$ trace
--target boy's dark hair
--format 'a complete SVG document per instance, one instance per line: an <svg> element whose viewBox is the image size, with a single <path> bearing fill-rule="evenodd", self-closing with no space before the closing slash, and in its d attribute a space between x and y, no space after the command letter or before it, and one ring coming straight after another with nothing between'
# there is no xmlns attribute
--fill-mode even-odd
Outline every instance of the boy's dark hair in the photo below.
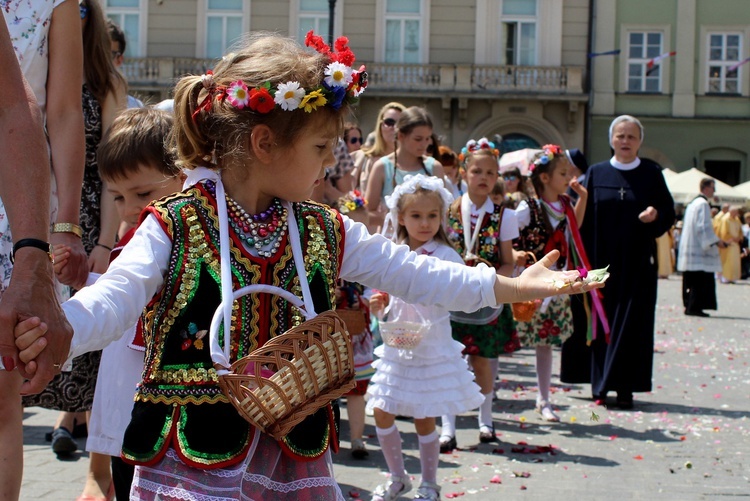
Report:
<svg viewBox="0 0 750 501"><path fill-rule="evenodd" d="M110 39L118 43L119 49L120 54L124 54L126 49L126 40L124 31L116 24L109 18L107 21Z"/></svg>
<svg viewBox="0 0 750 501"><path fill-rule="evenodd" d="M147 165L160 171L166 176L172 177L180 172L175 163L175 155L165 147L165 141L173 126L173 119L170 113L150 108L136 108L123 111L114 121L98 147L97 157L101 179L109 180L120 180L139 170L141 165Z"/></svg>
<svg viewBox="0 0 750 501"><path fill-rule="evenodd" d="M706 177L701 179L700 184L700 191L702 191L706 188L712 186L714 186L715 182L714 178Z"/></svg>

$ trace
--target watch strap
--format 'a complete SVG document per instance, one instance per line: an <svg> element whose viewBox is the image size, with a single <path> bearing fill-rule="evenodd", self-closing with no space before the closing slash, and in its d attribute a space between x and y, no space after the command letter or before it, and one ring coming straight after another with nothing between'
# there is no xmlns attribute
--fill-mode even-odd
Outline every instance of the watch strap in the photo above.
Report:
<svg viewBox="0 0 750 501"><path fill-rule="evenodd" d="M27 247L31 247L39 249L47 253L49 258L51 262L54 262L54 256L52 247L49 243L39 239L31 238L24 238L15 243L12 250L11 259L12 264L15 259L15 253L22 248Z"/></svg>

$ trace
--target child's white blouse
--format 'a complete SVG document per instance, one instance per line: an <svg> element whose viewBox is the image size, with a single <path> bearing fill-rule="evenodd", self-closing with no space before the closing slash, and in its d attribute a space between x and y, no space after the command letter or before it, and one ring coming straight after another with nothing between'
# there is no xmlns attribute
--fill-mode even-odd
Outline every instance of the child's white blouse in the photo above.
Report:
<svg viewBox="0 0 750 501"><path fill-rule="evenodd" d="M398 245L379 235L370 235L364 225L344 217L345 244L339 278L388 292L411 303L437 305L453 311L474 311L486 306L496 306L494 287L496 279L495 271L487 266L469 267L414 253L406 245ZM74 330L69 357L78 356L89 351L100 350L119 337L136 322L146 305L162 286L168 266L172 243L153 215L149 215L142 223L122 252L110 265L107 271L94 285L84 288L61 306Z"/></svg>

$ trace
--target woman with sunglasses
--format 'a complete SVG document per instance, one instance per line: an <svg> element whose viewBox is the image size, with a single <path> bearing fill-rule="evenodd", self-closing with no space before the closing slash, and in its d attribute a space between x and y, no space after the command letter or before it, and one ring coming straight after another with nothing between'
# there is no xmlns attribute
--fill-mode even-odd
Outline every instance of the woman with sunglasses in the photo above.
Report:
<svg viewBox="0 0 750 501"><path fill-rule="evenodd" d="M502 178L505 185L505 195L508 208L515 209L522 200L526 200L529 198L525 179L521 174L520 171L517 167L514 167L501 173Z"/></svg>
<svg viewBox="0 0 750 501"><path fill-rule="evenodd" d="M344 124L344 131L343 138L347 146L350 155L357 151L361 148L363 141L362 132L358 125L352 122L348 122Z"/></svg>
<svg viewBox="0 0 750 501"><path fill-rule="evenodd" d="M382 157L395 151L395 128L397 121L406 107L399 102L389 102L379 110L375 128L373 132L375 139L373 146L363 146L351 155L355 165L353 173L356 188L363 193L366 193L371 170L376 161ZM367 224L371 232L376 232L384 217L385 209L382 209L380 217L373 220L374 226Z"/></svg>
<svg viewBox="0 0 750 501"><path fill-rule="evenodd" d="M428 176L435 176L442 180L445 174L439 161L427 154L427 148L432 140L433 126L431 116L424 108L416 107L410 107L402 112L400 117L395 126L396 132L395 149L393 153L382 157L373 165L369 182L365 194L365 198L370 218L370 226L376 227L383 224L383 212L377 209L385 206L385 197L391 194L395 187L403 183L407 176L421 173Z"/></svg>

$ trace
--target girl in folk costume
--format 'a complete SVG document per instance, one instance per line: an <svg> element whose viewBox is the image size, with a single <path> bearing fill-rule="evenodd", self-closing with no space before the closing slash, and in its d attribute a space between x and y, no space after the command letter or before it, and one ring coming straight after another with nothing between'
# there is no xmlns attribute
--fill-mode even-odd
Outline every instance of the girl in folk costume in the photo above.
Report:
<svg viewBox="0 0 750 501"><path fill-rule="evenodd" d="M521 201L516 209L520 236L515 243L515 249L533 254L535 259L529 258L529 263L553 249L560 250L560 258L556 264L557 269L580 268L589 268L578 230L582 222L588 195L586 190L572 175L570 165L563 150L558 145L545 145L530 167L531 172L530 179L538 196ZM560 347L572 333L572 316L569 297L543 301L529 322L519 320L516 324L521 344L526 347L534 347L536 351L538 394L535 409L545 421L560 421L549 402L552 367L552 346ZM566 192L569 186L579 196L574 208Z"/></svg>
<svg viewBox="0 0 750 501"><path fill-rule="evenodd" d="M391 475L389 481L375 490L373 501L394 500L411 489L411 483L404 467L400 434L394 423L396 415L413 416L419 442L422 481L414 499L439 500L440 487L436 484L439 453L439 440L435 428L435 417L447 413L456 414L478 407L483 400L479 387L472 381L473 377L461 355L463 346L451 338L450 316L448 310L438 306L404 305L403 301L394 299L391 303L392 310L400 306L416 309L429 327L422 340L412 351L410 356L405 356L400 349L383 344L374 351L379 358L374 364L376 372L367 391L368 408L374 410L377 435ZM390 211L385 225L394 224L394 240L407 245L418 254L431 256L454 263L462 263L461 259L449 243L444 228L444 217L452 197L439 178L419 175L407 177L386 200ZM373 312L382 311L389 298L376 292L372 297L371 306Z"/></svg>
<svg viewBox="0 0 750 501"><path fill-rule="evenodd" d="M448 234L450 241L469 267L481 262L493 267L502 275L510 276L513 270L513 257L512 240L518 236L518 226L513 212L493 203L490 196L498 177L498 151L492 142L484 138L477 141L471 140L461 154L461 160L465 162L467 193L454 201L450 208ZM476 312L476 316L453 316L452 325L454 339L464 344L477 381L484 396L478 418L480 442L488 443L495 440L494 424L492 418L492 402L494 394L494 383L497 373L497 358L500 354L516 351L519 347L510 308ZM442 417L441 449L447 451L456 447L455 432L455 415L449 414Z"/></svg>
<svg viewBox="0 0 750 501"><path fill-rule="evenodd" d="M62 306L75 332L69 357L104 347L141 318L145 349L145 367L123 442L122 459L136 466L131 499L168 500L221 497L232 499L343 500L333 475L329 448L337 450L337 433L330 404L324 405L278 441L248 423L218 383L234 362L303 321L290 296L300 297L308 316L332 308L338 278L388 291L410 302L470 311L504 302L525 300L598 287L578 280L579 274L554 272L547 269L558 257L555 252L514 280L499 276L490 268L469 268L414 253L379 236L370 236L365 227L322 205L306 201L334 160L333 151L349 108L366 86L365 68L353 69L354 57L343 37L331 48L310 32L305 42L316 50L306 50L289 38L258 32L204 75L183 77L176 87L174 141L179 165L188 171L185 190L148 205L130 242L97 283L85 288ZM273 294L252 294L233 299L234 291L255 284L277 287L289 300ZM204 342L215 315L223 317L213 343ZM555 280L571 283L564 289L555 288Z"/></svg>

